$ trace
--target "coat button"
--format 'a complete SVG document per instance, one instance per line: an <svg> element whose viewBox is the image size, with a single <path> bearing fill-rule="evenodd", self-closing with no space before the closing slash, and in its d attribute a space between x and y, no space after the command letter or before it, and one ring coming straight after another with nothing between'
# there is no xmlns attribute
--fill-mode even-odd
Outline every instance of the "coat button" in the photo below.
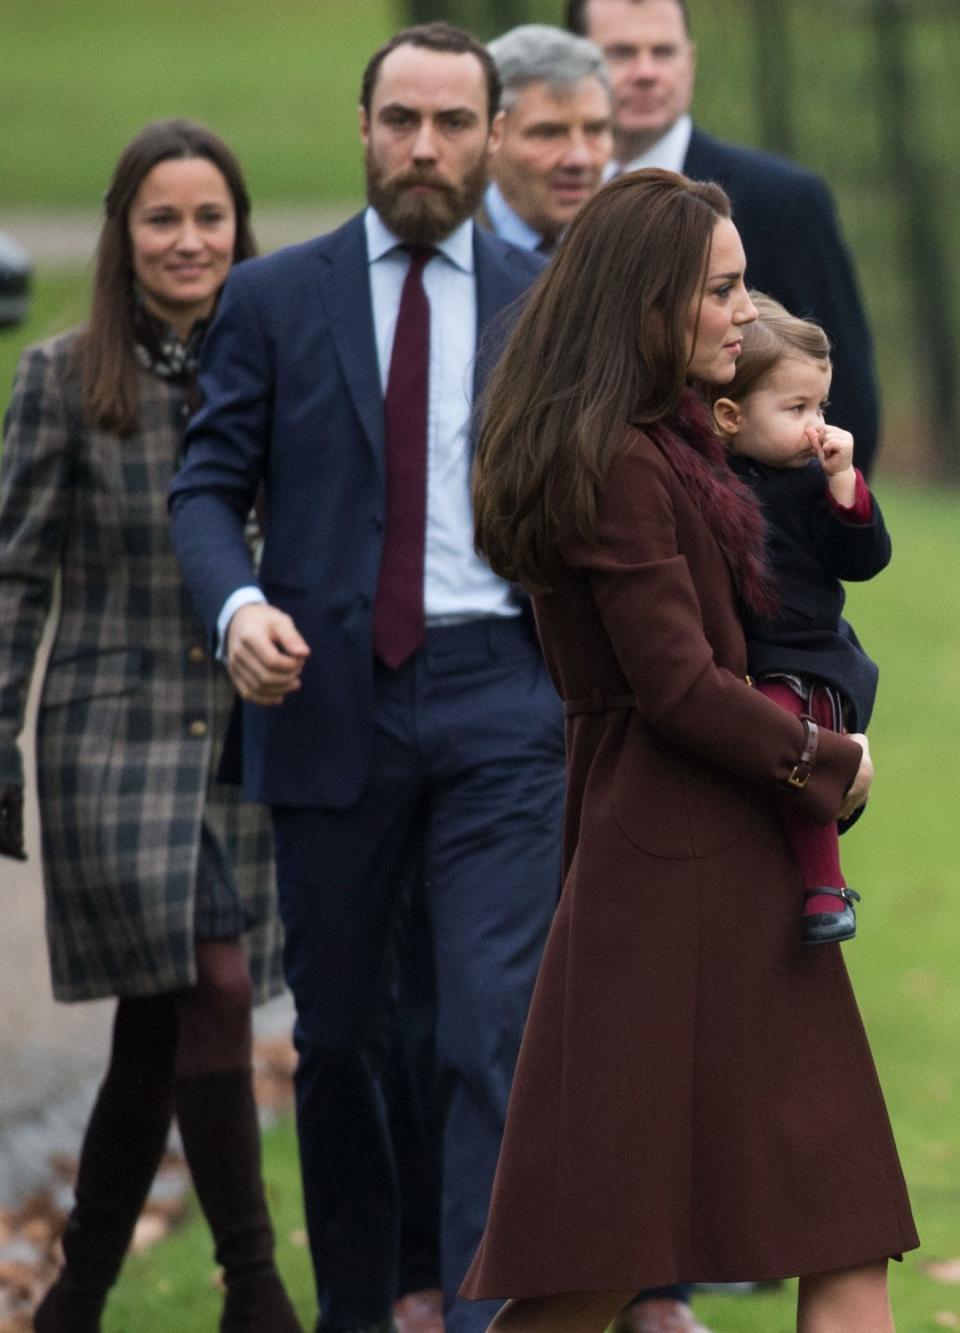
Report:
<svg viewBox="0 0 960 1333"><path fill-rule="evenodd" d="M191 736L199 738L206 736L208 730L208 726L207 722L201 719L196 719L190 723L189 728Z"/></svg>
<svg viewBox="0 0 960 1333"><path fill-rule="evenodd" d="M360 609L365 611L369 609L371 605L371 600L369 596L365 594L360 594L357 599L357 604Z"/></svg>
<svg viewBox="0 0 960 1333"><path fill-rule="evenodd" d="M189 662L193 664L203 664L207 659L206 649L199 645L194 645L189 648L187 655Z"/></svg>

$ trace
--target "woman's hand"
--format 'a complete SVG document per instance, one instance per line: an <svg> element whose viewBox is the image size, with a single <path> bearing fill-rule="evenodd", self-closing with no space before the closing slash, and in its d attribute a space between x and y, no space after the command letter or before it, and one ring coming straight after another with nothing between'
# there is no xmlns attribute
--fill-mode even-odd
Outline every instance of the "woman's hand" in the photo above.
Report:
<svg viewBox="0 0 960 1333"><path fill-rule="evenodd" d="M858 743L862 749L861 763L852 783L846 794L838 818L847 819L866 802L874 777L874 768L870 754L868 739L865 734L857 733L850 735L850 739Z"/></svg>
<svg viewBox="0 0 960 1333"><path fill-rule="evenodd" d="M0 855L23 861L27 859L24 845L23 830L23 788L16 784L0 784Z"/></svg>

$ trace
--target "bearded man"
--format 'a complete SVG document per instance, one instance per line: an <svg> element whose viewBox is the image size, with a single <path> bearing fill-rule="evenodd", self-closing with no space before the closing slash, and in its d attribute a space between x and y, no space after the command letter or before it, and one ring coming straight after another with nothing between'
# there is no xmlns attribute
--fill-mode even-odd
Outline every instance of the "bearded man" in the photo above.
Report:
<svg viewBox="0 0 960 1333"><path fill-rule="evenodd" d="M447 1333L482 1333L493 1311L455 1296L482 1231L516 1054L540 953L558 894L563 768L562 717L535 641L529 608L475 555L469 485L472 404L505 332L499 313L521 296L544 262L473 225L500 132L498 75L487 50L458 28L435 23L404 30L373 54L363 78L360 113L369 207L330 235L239 266L230 276L205 344L201 376L204 405L190 426L185 460L172 491L173 539L191 590L219 643L242 702L242 775L245 791L272 809L287 978L296 1003L297 1117L307 1222L324 1332L378 1333L391 1329L399 1227L396 1168L379 1078L384 1017L390 1005L398 912L411 887L424 885L434 946L438 1011L437 1050L443 1113L442 1265ZM244 518L262 484L266 536L258 578L244 539Z"/></svg>

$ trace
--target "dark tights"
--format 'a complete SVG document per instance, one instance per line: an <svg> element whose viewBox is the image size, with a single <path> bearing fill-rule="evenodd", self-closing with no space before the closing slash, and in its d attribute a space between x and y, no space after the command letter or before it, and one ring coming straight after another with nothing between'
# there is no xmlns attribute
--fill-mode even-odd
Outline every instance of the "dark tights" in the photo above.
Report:
<svg viewBox="0 0 960 1333"><path fill-rule="evenodd" d="M181 991L146 997L123 997L118 1001L107 1081L114 1087L131 1079L138 1085L164 1084L172 1093L173 1079L244 1068L250 1065L252 1050L251 1013L251 984L245 954L239 939L196 942L196 986Z"/></svg>

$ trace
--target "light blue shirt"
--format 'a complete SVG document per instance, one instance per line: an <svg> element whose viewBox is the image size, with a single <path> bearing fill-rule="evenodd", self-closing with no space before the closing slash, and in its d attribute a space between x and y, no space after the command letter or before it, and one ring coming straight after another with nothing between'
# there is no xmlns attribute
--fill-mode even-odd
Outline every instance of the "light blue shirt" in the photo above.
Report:
<svg viewBox="0 0 960 1333"><path fill-rule="evenodd" d="M423 281L430 308L427 509L424 594L426 623L446 623L484 616L518 614L509 588L474 551L474 528L470 489L471 454L470 441L477 317L473 222L468 219L435 246L438 253L424 268ZM373 208L367 208L365 219L374 327L382 388L385 394L402 289L410 261L398 238L389 231Z"/></svg>
<svg viewBox="0 0 960 1333"><path fill-rule="evenodd" d="M544 238L516 213L504 198L496 182L491 182L487 187L484 198L484 204L495 233L500 237L524 250L535 251Z"/></svg>
<svg viewBox="0 0 960 1333"><path fill-rule="evenodd" d="M426 264L422 278L430 309L426 549L424 564L424 605L428 624L447 624L487 616L512 616L520 613L507 583L494 574L473 548L474 527L470 490L471 453L469 431L473 400L473 375L476 350L477 310L472 220L467 220L435 247L439 253ZM410 261L401 241L389 230L371 207L364 215L374 330L381 385L385 395L402 289ZM232 615L243 605L266 600L260 588L249 586L237 589L226 601L217 620L221 645Z"/></svg>

